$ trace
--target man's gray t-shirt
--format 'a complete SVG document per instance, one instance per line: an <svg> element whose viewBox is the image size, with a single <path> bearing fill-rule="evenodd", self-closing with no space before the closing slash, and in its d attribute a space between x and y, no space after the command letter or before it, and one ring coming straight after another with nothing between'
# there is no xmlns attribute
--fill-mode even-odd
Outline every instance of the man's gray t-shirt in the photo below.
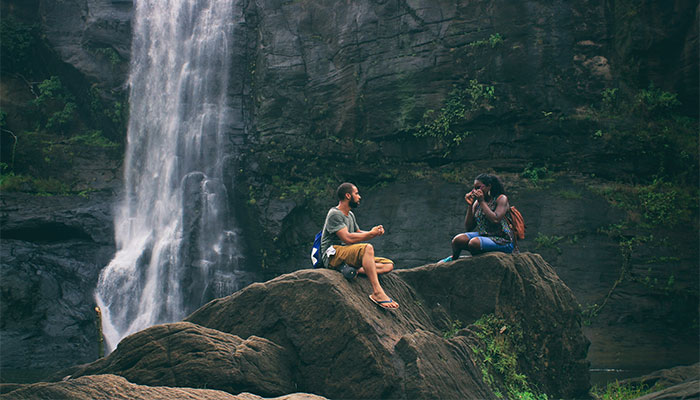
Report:
<svg viewBox="0 0 700 400"><path fill-rule="evenodd" d="M349 233L356 232L360 230L354 215L351 210L347 216L340 210L336 207L332 207L328 213L324 225L321 243L321 253L324 266L328 267L328 258L326 255L326 250L333 245L345 245L335 233L345 227L347 227Z"/></svg>

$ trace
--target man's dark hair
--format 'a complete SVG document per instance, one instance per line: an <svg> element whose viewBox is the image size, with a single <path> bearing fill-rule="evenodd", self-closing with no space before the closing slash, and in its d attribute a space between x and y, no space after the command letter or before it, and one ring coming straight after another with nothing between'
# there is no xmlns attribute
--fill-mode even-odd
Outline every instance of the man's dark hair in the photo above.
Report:
<svg viewBox="0 0 700 400"><path fill-rule="evenodd" d="M345 194L350 193L351 195L355 186L354 184L347 182L340 184L337 190L337 196L339 200L344 200L345 198Z"/></svg>
<svg viewBox="0 0 700 400"><path fill-rule="evenodd" d="M498 198L502 194L506 194L503 186L499 178L495 175L483 173L479 175L474 179L483 183L484 185L491 186L491 198Z"/></svg>

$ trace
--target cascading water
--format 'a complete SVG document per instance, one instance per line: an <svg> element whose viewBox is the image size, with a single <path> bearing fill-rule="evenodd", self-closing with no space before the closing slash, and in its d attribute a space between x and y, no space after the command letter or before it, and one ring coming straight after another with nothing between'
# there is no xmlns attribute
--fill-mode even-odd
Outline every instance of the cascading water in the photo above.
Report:
<svg viewBox="0 0 700 400"><path fill-rule="evenodd" d="M179 320L209 299L230 293L236 286L234 274L238 261L237 238L229 211L224 169L226 161L234 149L227 136L233 113L227 100L233 33L231 12L234 0L135 0L130 87L130 114L125 162L125 195L115 215L117 254L101 273L96 292L96 300L102 311L103 331L110 352L127 335L155 324Z"/></svg>

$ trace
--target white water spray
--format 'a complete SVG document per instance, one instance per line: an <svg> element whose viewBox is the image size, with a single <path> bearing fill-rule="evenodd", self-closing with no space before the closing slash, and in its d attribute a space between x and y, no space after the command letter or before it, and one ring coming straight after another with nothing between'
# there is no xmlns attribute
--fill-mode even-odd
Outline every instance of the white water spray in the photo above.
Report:
<svg viewBox="0 0 700 400"><path fill-rule="evenodd" d="M110 352L123 337L152 325L179 320L209 299L227 294L235 287L233 273L237 265L237 239L229 213L224 170L226 157L234 150L227 136L233 113L227 101L227 94L233 35L232 0L135 0L130 79L130 114L125 162L125 195L116 212L115 223L117 252L110 264L101 271L95 298L103 313L103 332Z"/></svg>

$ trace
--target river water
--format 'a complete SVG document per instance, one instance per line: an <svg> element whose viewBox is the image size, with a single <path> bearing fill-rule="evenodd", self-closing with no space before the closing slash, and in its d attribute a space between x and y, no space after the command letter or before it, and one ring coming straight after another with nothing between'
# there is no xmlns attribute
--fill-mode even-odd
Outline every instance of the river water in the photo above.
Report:
<svg viewBox="0 0 700 400"><path fill-rule="evenodd" d="M210 299L231 293L236 287L234 273L238 265L238 234L229 211L229 192L234 182L224 174L226 161L236 150L226 135L234 114L227 102L233 35L232 9L234 0L135 0L134 6L132 54L130 76L130 114L124 170L124 194L115 211L115 222L117 253L101 273L95 296L103 315L103 330L108 350L113 350L123 337L158 323L177 321Z"/></svg>

